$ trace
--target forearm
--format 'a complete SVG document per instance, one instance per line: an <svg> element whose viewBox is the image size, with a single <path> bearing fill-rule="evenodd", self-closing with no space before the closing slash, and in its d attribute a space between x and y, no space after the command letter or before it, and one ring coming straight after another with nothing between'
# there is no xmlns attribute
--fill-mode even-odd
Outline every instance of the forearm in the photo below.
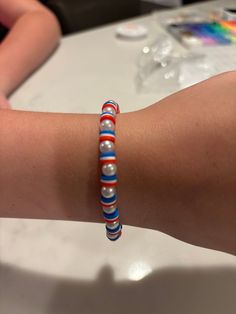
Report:
<svg viewBox="0 0 236 314"><path fill-rule="evenodd" d="M60 29L55 17L49 12L45 10L32 10L34 11L24 13L14 24L6 38L1 44L0 51L0 89L3 94L7 96L20 84L24 81L25 78L43 62L44 62L57 45L60 37Z"/></svg>
<svg viewBox="0 0 236 314"><path fill-rule="evenodd" d="M97 122L97 116L91 115L73 115L36 113L2 110L0 114L0 162L1 166L0 177L0 216L5 217L16 217L50 219L71 219L85 221L100 221L100 211L97 205L99 200L97 156Z"/></svg>
<svg viewBox="0 0 236 314"><path fill-rule="evenodd" d="M236 113L234 83L234 76L229 75L222 78L215 78L169 97L155 105L141 111L117 115L117 137L116 144L118 160L118 197L122 223L159 230L193 244L217 249L236 254L236 165ZM66 219L102 222L102 217L99 198L98 133L99 119L98 115L71 115L21 112L4 112L0 113L0 215L6 217L45 218L50 219Z"/></svg>

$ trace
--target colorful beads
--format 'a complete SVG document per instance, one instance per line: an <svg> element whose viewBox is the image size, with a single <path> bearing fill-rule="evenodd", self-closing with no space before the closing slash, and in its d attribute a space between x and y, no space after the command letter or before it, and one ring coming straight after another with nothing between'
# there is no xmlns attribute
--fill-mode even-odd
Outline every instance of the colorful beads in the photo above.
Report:
<svg viewBox="0 0 236 314"><path fill-rule="evenodd" d="M117 177L116 173L117 171L116 161L115 146L115 132L116 116L119 112L119 106L114 100L109 100L103 104L100 119L99 148L100 152L99 159L100 160L102 173L100 178L101 188L101 197L100 202L102 206L103 210L103 214L106 225L106 234L108 238L112 241L117 240L121 235L122 227L119 221L119 212L117 206L117 197L116 193Z"/></svg>
<svg viewBox="0 0 236 314"><path fill-rule="evenodd" d="M120 113L119 109L119 105L114 101L112 100L108 100L110 101L105 102L102 107L102 112L106 111L107 112L109 111L107 110L105 109L109 107L110 107L114 109L115 110L115 114L118 113Z"/></svg>
<svg viewBox="0 0 236 314"><path fill-rule="evenodd" d="M104 164L109 162L110 163L116 163L116 156L114 152L109 152L107 153L101 153L99 157L100 161L100 162Z"/></svg>
<svg viewBox="0 0 236 314"><path fill-rule="evenodd" d="M117 176L115 175L111 176L101 175L100 181L103 186L116 186L117 182Z"/></svg>
<svg viewBox="0 0 236 314"><path fill-rule="evenodd" d="M108 140L109 141L115 142L115 132L113 131L107 130L103 130L105 131L100 131L99 137L100 141L100 142Z"/></svg>
<svg viewBox="0 0 236 314"><path fill-rule="evenodd" d="M108 112L104 112L101 114L100 121L101 122L103 122L105 120L109 120L113 122L115 125L115 115L111 114L113 113Z"/></svg>

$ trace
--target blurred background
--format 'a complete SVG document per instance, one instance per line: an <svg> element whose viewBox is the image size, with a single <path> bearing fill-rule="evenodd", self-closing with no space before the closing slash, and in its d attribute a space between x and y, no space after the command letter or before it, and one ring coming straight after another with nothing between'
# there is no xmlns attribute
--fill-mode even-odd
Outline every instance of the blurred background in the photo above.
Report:
<svg viewBox="0 0 236 314"><path fill-rule="evenodd" d="M45 0L40 2L42 2L52 10L57 16L61 24L63 34L66 34L91 28L124 19L148 13L155 10L159 10L193 3L202 1L192 0L121 0Z"/></svg>
<svg viewBox="0 0 236 314"><path fill-rule="evenodd" d="M133 0L40 0L58 17L64 37L59 48L47 64L31 77L23 86L28 90L21 89L12 94L12 102L18 108L48 111L76 112L82 110L75 104L83 104L84 112L91 112L91 103L95 104L107 94L127 104L131 104L127 111L143 107L148 103L152 103L177 91L220 73L236 69L235 45L236 41L236 0L230 0ZM49 88L46 82L50 76L52 84ZM93 92L88 95L86 91L93 87ZM44 108L43 103L52 105ZM76 105L70 107L68 103ZM131 106L136 102L136 107Z"/></svg>

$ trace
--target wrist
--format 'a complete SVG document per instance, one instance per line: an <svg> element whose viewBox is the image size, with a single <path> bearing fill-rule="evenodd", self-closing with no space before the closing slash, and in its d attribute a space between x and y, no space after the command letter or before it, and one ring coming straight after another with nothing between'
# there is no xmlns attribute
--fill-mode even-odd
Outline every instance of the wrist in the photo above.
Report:
<svg viewBox="0 0 236 314"><path fill-rule="evenodd" d="M62 216L58 219L67 219L92 222L103 222L100 210L99 199L100 188L99 177L98 155L99 118L99 114L76 114L67 116L61 115L58 121L58 126L55 136L57 156L58 174L57 182L59 182L58 188L58 192L61 210L56 214Z"/></svg>

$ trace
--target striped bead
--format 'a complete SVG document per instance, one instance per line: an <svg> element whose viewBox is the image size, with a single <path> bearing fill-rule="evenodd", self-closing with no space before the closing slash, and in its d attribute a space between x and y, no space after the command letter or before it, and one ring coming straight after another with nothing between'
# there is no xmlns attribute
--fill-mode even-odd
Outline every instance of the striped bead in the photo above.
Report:
<svg viewBox="0 0 236 314"><path fill-rule="evenodd" d="M121 225L118 223L120 222L118 222L116 227L114 228L109 228L107 224L106 227L107 232L111 233L109 234L114 234L118 233L121 229Z"/></svg>
<svg viewBox="0 0 236 314"><path fill-rule="evenodd" d="M101 163L115 163L116 161L116 156L115 152L108 152L104 153L100 153L99 158Z"/></svg>
<svg viewBox="0 0 236 314"><path fill-rule="evenodd" d="M106 231L107 230L106 234L108 238L109 239L114 241L118 239L121 235L122 231L122 225L119 225L116 231L115 232L109 231L108 231L106 227Z"/></svg>
<svg viewBox="0 0 236 314"><path fill-rule="evenodd" d="M107 231L107 238L111 241L115 241L119 239L122 233L121 234L121 230L117 235L110 235Z"/></svg>
<svg viewBox="0 0 236 314"><path fill-rule="evenodd" d="M115 194L114 196L110 198L106 198L102 196L101 197L100 202L102 206L109 206L113 205L117 202L117 198Z"/></svg>
<svg viewBox="0 0 236 314"><path fill-rule="evenodd" d="M117 107L118 105L118 103L113 100L107 100L104 104L104 105L108 104L112 104Z"/></svg>
<svg viewBox="0 0 236 314"><path fill-rule="evenodd" d="M113 186L117 184L117 177L116 175L110 176L108 176L102 175L100 179L101 184L105 186Z"/></svg>
<svg viewBox="0 0 236 314"><path fill-rule="evenodd" d="M104 212L103 213L104 218L107 220L115 220L119 218L119 212L117 207L116 209L113 213L109 214L108 214Z"/></svg>
<svg viewBox="0 0 236 314"><path fill-rule="evenodd" d="M115 116L112 114L108 112L105 112L101 114L100 118L100 122L104 121L105 120L109 120L113 122L115 125Z"/></svg>
<svg viewBox="0 0 236 314"><path fill-rule="evenodd" d="M105 222L108 224L115 223L115 222L119 222L119 214L118 217L112 219L112 218L107 219L109 218L105 218Z"/></svg>
<svg viewBox="0 0 236 314"><path fill-rule="evenodd" d="M103 130L105 131L100 131L99 136L99 138L100 142L108 140L114 142L115 142L115 132L113 131L107 130Z"/></svg>

